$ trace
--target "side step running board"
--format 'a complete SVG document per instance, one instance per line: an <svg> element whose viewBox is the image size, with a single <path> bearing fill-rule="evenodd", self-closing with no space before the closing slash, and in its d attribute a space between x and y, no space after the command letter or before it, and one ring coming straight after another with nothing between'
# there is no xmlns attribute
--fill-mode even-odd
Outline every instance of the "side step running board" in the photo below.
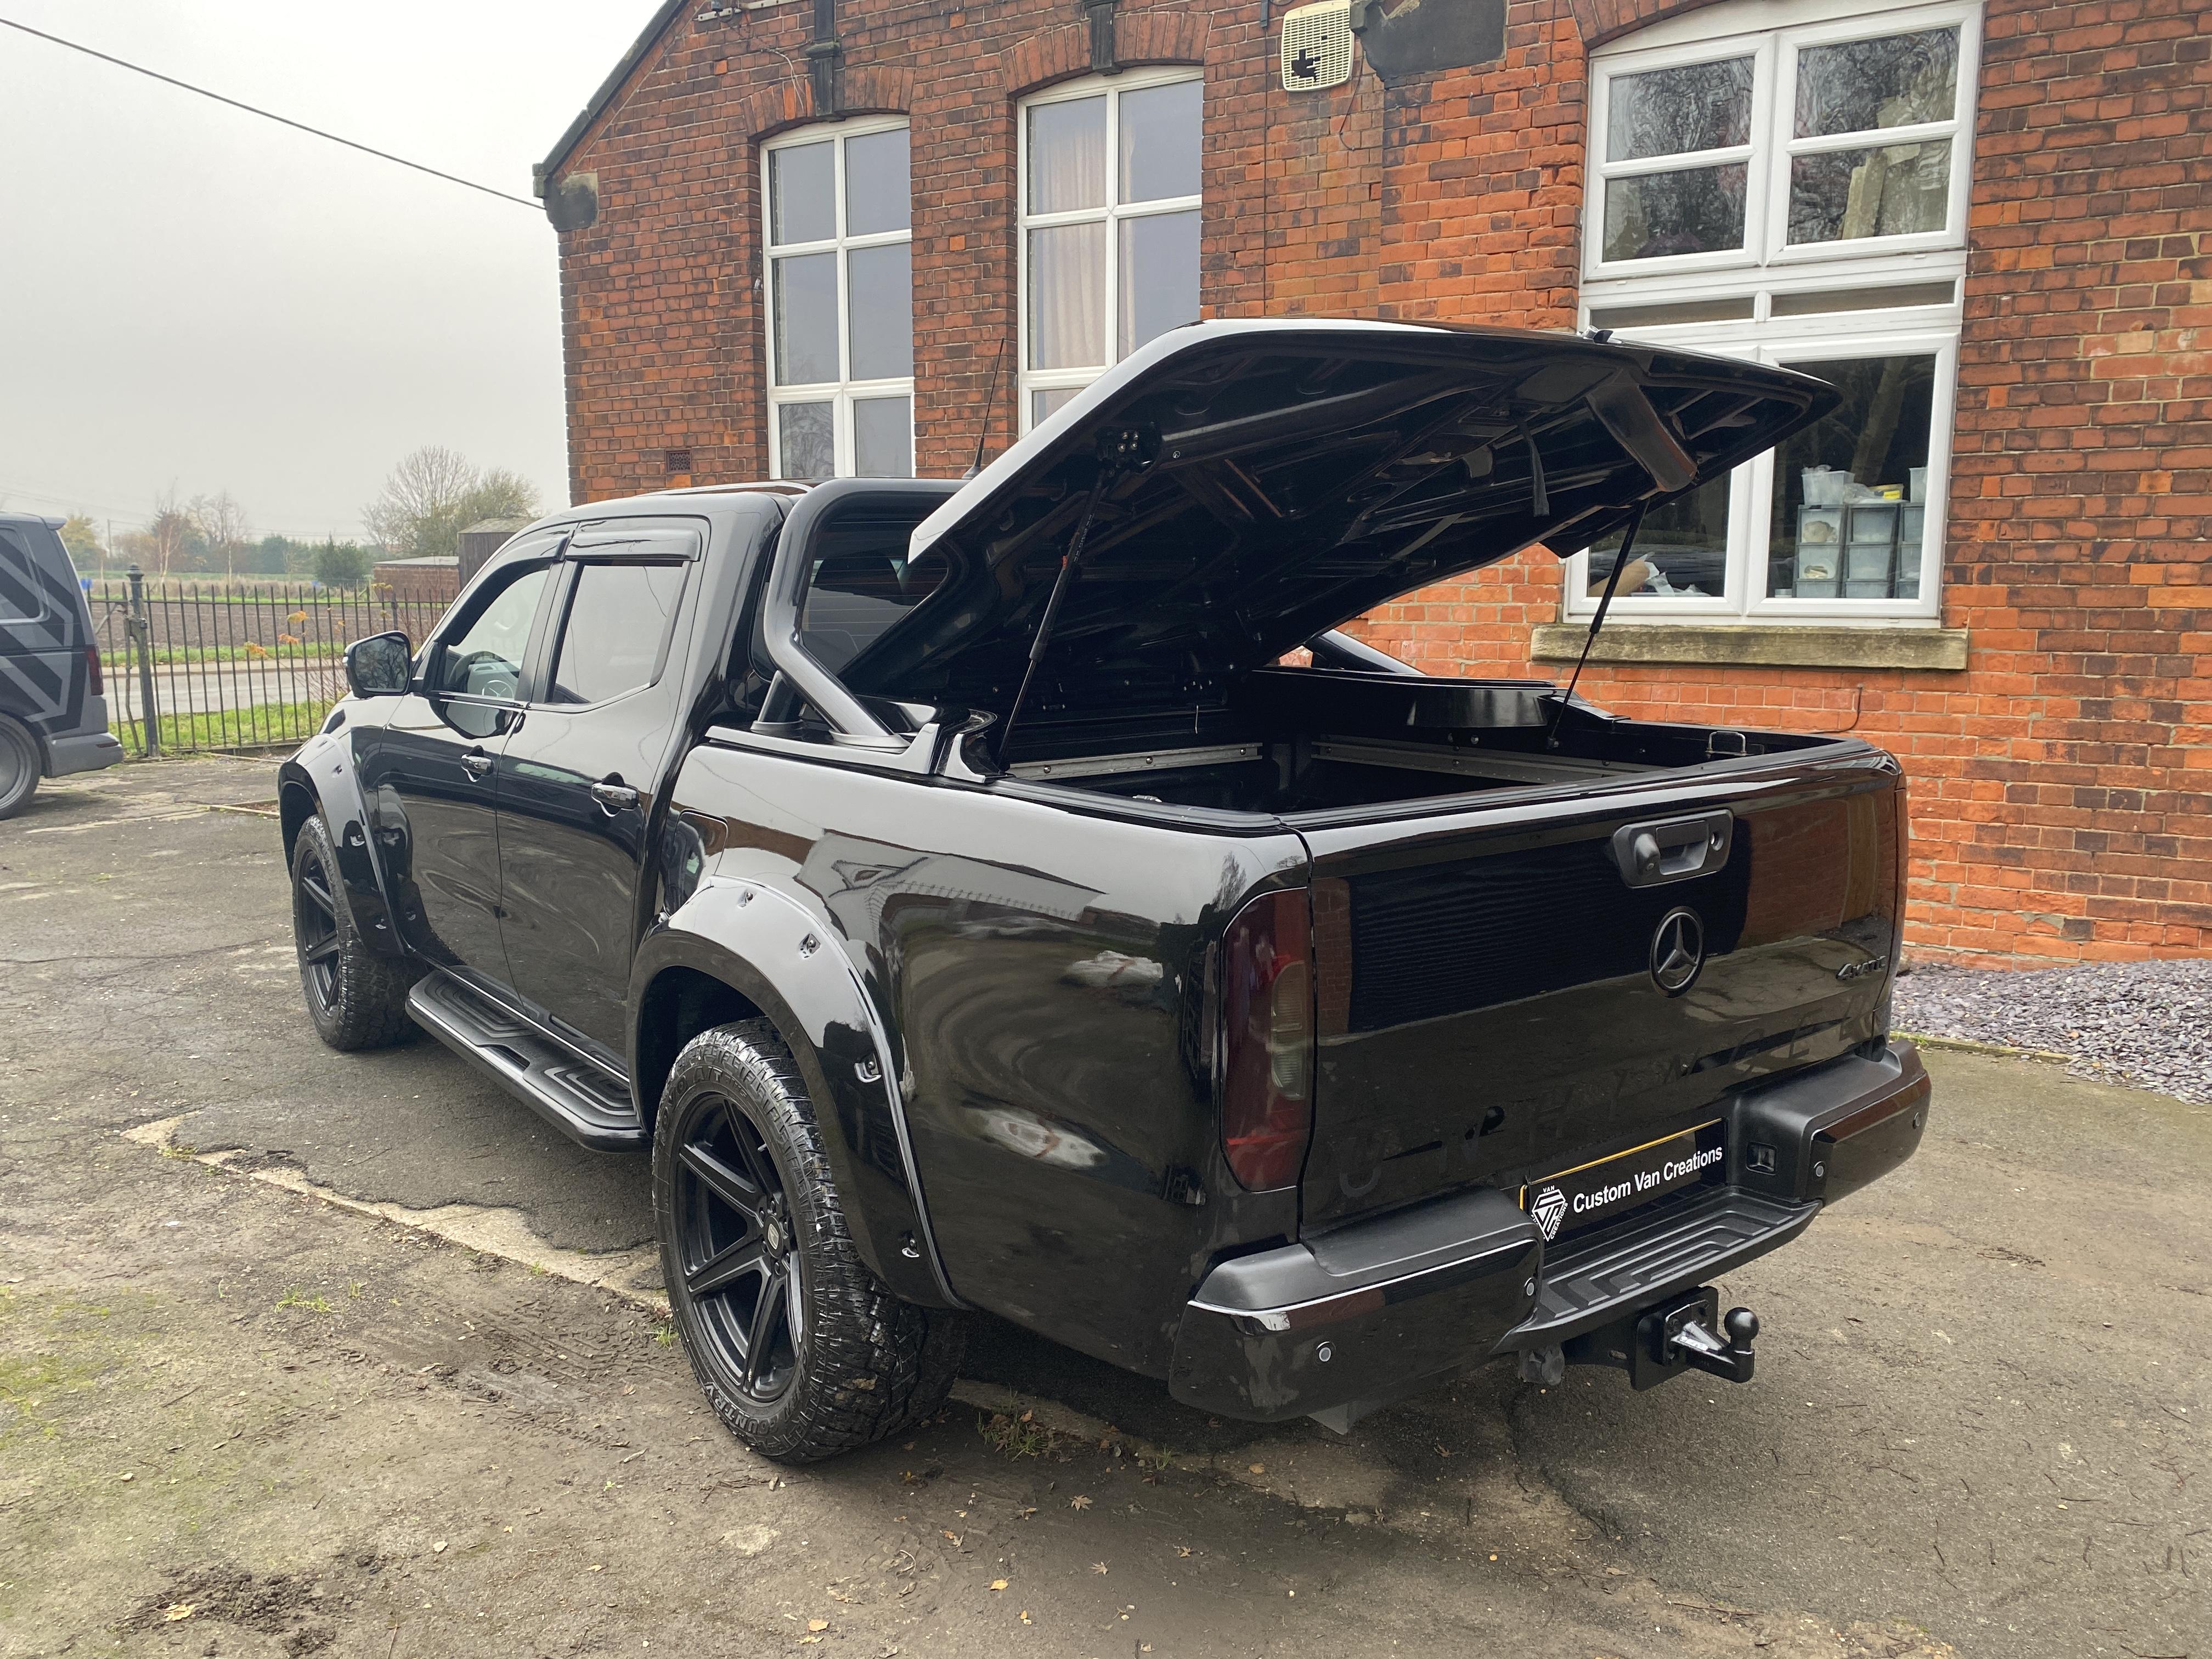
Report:
<svg viewBox="0 0 2212 1659"><path fill-rule="evenodd" d="M438 970L420 980L409 996L408 1012L418 1024L513 1092L562 1133L591 1150L611 1152L642 1148L647 1139L624 1082L599 1066L582 1059L450 975Z"/></svg>

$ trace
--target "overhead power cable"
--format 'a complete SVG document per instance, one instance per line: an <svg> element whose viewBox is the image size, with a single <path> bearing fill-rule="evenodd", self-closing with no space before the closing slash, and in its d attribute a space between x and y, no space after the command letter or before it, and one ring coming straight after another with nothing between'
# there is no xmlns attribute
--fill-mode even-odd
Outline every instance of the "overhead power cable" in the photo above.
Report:
<svg viewBox="0 0 2212 1659"><path fill-rule="evenodd" d="M541 204L310 125L15 21L0 16L0 25L295 130L398 165L538 212Z"/></svg>

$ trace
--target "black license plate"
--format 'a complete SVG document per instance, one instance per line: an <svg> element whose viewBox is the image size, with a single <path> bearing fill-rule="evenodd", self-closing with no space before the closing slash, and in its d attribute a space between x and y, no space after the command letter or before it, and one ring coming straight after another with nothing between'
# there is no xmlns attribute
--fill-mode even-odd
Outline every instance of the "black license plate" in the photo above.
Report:
<svg viewBox="0 0 2212 1659"><path fill-rule="evenodd" d="M1520 1206L1534 1219L1547 1243L1601 1226L1670 1194L1695 1184L1717 1184L1725 1179L1725 1124L1718 1120L1611 1157L1552 1175L1522 1187Z"/></svg>

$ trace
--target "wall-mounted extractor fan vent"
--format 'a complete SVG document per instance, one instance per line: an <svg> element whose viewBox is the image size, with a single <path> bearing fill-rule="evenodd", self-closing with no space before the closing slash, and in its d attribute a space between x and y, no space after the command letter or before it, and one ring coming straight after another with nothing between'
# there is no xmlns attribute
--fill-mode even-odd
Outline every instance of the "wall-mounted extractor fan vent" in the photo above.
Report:
<svg viewBox="0 0 2212 1659"><path fill-rule="evenodd" d="M1289 91L1315 91L1341 86L1351 77L1352 64L1352 38L1350 0L1319 0L1318 3L1298 6L1284 13L1280 37L1280 68L1282 84Z"/></svg>

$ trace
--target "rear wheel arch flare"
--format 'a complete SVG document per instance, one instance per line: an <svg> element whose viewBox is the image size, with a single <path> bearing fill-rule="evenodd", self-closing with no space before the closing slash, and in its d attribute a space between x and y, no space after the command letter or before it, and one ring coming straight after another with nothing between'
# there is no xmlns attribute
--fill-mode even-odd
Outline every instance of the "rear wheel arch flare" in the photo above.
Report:
<svg viewBox="0 0 2212 1659"><path fill-rule="evenodd" d="M698 1033L747 1017L719 1010L743 1007L766 1019L783 1042L816 1111L823 1146L843 1194L856 1243L873 1271L902 1298L927 1305L961 1307L937 1257L921 1177L904 1125L895 1055L864 987L842 950L823 948L828 932L795 902L763 887L709 884L686 907L679 922L648 935L634 968L629 1059L634 1093L643 1124L652 1129L676 1058ZM783 964L776 974L763 969L769 961Z"/></svg>
<svg viewBox="0 0 2212 1659"><path fill-rule="evenodd" d="M649 982L640 1000L635 1036L633 1090L647 1133L651 1134L667 1077L684 1046L702 1031L752 1018L769 1018L796 1054L793 1034L755 1001L723 980L694 967L672 966L662 969Z"/></svg>

